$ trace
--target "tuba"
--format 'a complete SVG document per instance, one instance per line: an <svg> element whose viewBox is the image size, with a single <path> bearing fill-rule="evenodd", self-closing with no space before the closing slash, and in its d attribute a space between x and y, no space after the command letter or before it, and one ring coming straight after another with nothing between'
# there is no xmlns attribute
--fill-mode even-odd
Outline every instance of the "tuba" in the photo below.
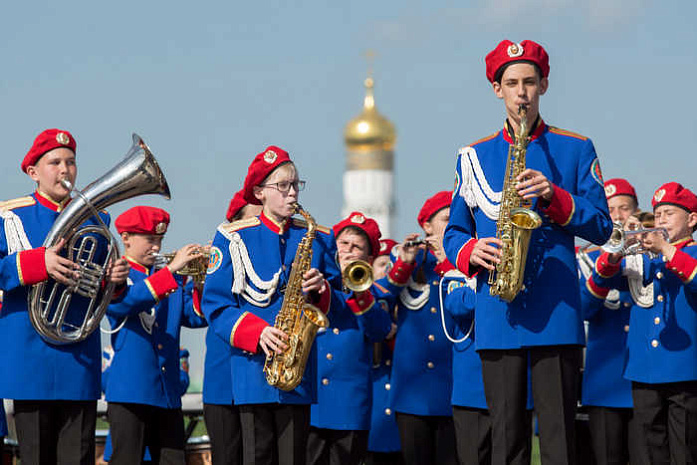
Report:
<svg viewBox="0 0 697 465"><path fill-rule="evenodd" d="M285 391L290 391L296 388L301 382L307 361L318 329L329 327L329 321L326 315L313 305L307 302L306 298L302 291L302 283L303 275L310 269L313 252L312 247L316 232L316 224L313 218L297 203L296 210L304 217L308 224L308 230L301 240L295 255L286 289L282 307L275 319L274 327L280 329L288 335L287 348L280 353L272 353L266 357L263 370L268 384ZM329 288L324 292L330 292Z"/></svg>
<svg viewBox="0 0 697 465"><path fill-rule="evenodd" d="M169 200L170 194L166 180L155 158L143 140L133 133L133 144L123 160L80 192L66 180L62 183L76 195L54 222L43 243L43 247L52 247L65 237L67 258L80 266L80 277L68 286L49 280L32 286L28 298L30 321L42 338L49 343L60 345L79 342L87 338L99 325L111 300L115 287L115 283L109 282L102 286L109 266L121 256L116 239L98 215L98 211L120 201L144 194L160 194ZM96 218L99 225L80 226L92 216ZM108 242L106 254L102 257L100 243L103 239ZM77 303L70 312L71 302Z"/></svg>
<svg viewBox="0 0 697 465"><path fill-rule="evenodd" d="M510 146L507 161L497 226L497 238L502 241L501 256L500 263L496 264L496 270L489 273L490 294L509 302L514 299L522 287L527 256L532 231L540 226L542 222L538 214L529 208L530 203L519 196L516 188L517 182L516 178L525 170L528 133L526 114L526 107L522 105L518 108L521 120L520 128L515 138L515 143Z"/></svg>

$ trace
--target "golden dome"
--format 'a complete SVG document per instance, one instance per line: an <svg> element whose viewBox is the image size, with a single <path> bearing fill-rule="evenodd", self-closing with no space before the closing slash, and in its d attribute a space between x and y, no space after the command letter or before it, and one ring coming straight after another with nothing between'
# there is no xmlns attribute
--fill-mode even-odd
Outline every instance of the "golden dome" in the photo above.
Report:
<svg viewBox="0 0 697 465"><path fill-rule="evenodd" d="M348 122L344 131L345 144L352 147L361 146L379 147L385 149L392 149L396 140L396 132L393 124L386 118L379 113L375 107L373 92L374 83L372 78L368 77L364 82L366 89L366 95L364 101L364 108L362 113Z"/></svg>

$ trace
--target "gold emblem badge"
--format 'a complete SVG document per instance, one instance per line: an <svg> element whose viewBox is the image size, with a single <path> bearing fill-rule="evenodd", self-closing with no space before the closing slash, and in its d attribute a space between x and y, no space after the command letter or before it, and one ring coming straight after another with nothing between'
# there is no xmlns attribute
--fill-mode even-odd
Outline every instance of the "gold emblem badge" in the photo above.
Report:
<svg viewBox="0 0 697 465"><path fill-rule="evenodd" d="M167 228L167 223L163 222L161 222L157 224L155 230L156 234L163 234L166 232Z"/></svg>
<svg viewBox="0 0 697 465"><path fill-rule="evenodd" d="M365 217L361 214L356 214L351 217L350 221L353 223L359 224L363 224L365 221Z"/></svg>
<svg viewBox="0 0 697 465"><path fill-rule="evenodd" d="M604 189L605 189L606 197L609 198L613 196L617 191L617 189L615 185L613 184L609 184L607 185L606 185Z"/></svg>
<svg viewBox="0 0 697 465"><path fill-rule="evenodd" d="M656 191L654 195L654 199L656 202L660 202L666 193L665 189L660 189Z"/></svg>
<svg viewBox="0 0 697 465"><path fill-rule="evenodd" d="M70 139L68 135L66 133L62 132L58 132L56 135L56 140L59 144L63 145L67 145L70 143Z"/></svg>
<svg viewBox="0 0 697 465"><path fill-rule="evenodd" d="M523 55L524 51L523 46L519 44L514 43L508 46L507 52L508 56L512 58L518 57L522 55Z"/></svg>
<svg viewBox="0 0 697 465"><path fill-rule="evenodd" d="M275 162L277 158L277 155L275 151L271 150L267 150L264 154L264 159L267 163L271 164Z"/></svg>

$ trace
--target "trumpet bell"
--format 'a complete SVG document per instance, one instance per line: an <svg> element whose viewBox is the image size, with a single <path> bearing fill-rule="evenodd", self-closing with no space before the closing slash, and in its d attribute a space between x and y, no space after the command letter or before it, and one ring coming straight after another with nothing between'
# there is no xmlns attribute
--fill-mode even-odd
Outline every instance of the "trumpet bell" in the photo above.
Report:
<svg viewBox="0 0 697 465"><path fill-rule="evenodd" d="M344 284L348 289L354 292L363 292L370 288L374 282L372 266L363 260L357 260L348 264L342 273L342 276Z"/></svg>

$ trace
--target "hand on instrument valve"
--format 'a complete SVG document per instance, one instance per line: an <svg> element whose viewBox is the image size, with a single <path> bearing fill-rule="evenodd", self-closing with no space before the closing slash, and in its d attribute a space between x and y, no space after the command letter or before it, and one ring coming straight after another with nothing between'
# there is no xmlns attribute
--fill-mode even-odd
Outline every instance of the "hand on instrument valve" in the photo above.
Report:
<svg viewBox="0 0 697 465"><path fill-rule="evenodd" d="M528 168L527 167L517 178L518 183L516 187L519 195L525 199L531 199L537 197L541 197L547 201L551 200L554 190L554 185L542 172Z"/></svg>
<svg viewBox="0 0 697 465"><path fill-rule="evenodd" d="M409 233L405 238L403 242L399 246L399 256L401 261L405 263L413 263L418 253L425 248L425 244L415 245L417 246L411 246L407 245L409 242L414 241L418 238L419 234L417 233Z"/></svg>
<svg viewBox="0 0 697 465"><path fill-rule="evenodd" d="M127 260L123 258L120 258L115 261L109 263L107 270L106 277L107 282L112 282L118 285L123 285L126 281L129 274L130 266Z"/></svg>
<svg viewBox="0 0 697 465"><path fill-rule="evenodd" d="M642 244L644 248L656 254L662 254L666 261L672 260L677 249L675 246L669 243L664 235L659 231L653 231L642 234Z"/></svg>
<svg viewBox="0 0 697 465"><path fill-rule="evenodd" d="M490 271L494 271L496 267L496 264L500 263L501 252L500 248L503 246L503 242L499 239L492 237L487 238L478 239L472 250L470 257L470 264L482 267Z"/></svg>
<svg viewBox="0 0 697 465"><path fill-rule="evenodd" d="M48 274L51 278L60 283L66 285L71 285L80 277L79 269L80 269L79 265L66 258L62 257L59 253L65 244L65 240L63 237L57 244L45 249L45 266Z"/></svg>
<svg viewBox="0 0 697 465"><path fill-rule="evenodd" d="M177 251L173 259L167 266L172 273L179 271L185 267L189 262L202 256L201 247L197 244L188 244Z"/></svg>
<svg viewBox="0 0 697 465"><path fill-rule="evenodd" d="M310 268L303 276L302 289L303 293L308 293L315 290L318 294L322 294L326 289L325 281L323 275L320 271L315 268Z"/></svg>
<svg viewBox="0 0 697 465"><path fill-rule="evenodd" d="M273 326L268 326L263 329L259 339L259 346L267 356L271 355L273 353L282 353L283 350L287 348L287 344L284 342L288 340L288 336L280 329L276 328Z"/></svg>
<svg viewBox="0 0 697 465"><path fill-rule="evenodd" d="M436 256L438 263L441 263L447 259L445 252L442 245L443 243L443 236L429 235L424 238L425 239L428 249L432 251L435 256Z"/></svg>

